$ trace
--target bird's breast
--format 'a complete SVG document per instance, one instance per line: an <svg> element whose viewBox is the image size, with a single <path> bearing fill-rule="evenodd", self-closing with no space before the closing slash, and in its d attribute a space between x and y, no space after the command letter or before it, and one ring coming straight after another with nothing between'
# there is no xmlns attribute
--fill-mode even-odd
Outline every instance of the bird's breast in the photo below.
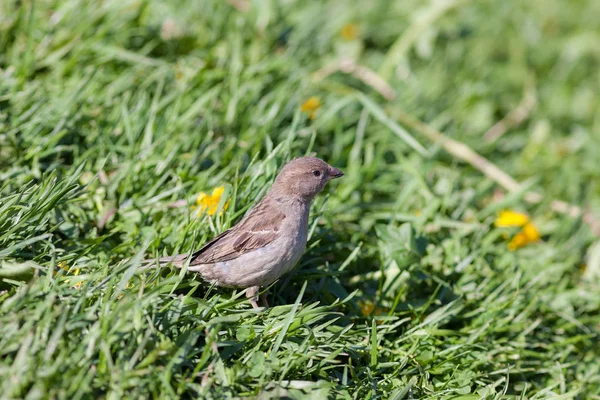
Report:
<svg viewBox="0 0 600 400"><path fill-rule="evenodd" d="M286 272L293 268L302 255L306 247L308 231L308 207L297 210L286 213L286 222L287 226L284 226L285 238L282 242L283 247L287 250L285 259L283 261L282 269Z"/></svg>

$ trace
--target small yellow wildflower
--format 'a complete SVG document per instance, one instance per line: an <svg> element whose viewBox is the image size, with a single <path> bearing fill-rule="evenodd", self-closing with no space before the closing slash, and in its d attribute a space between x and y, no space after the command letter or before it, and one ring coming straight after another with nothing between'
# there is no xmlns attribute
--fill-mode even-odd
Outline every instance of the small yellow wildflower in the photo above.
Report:
<svg viewBox="0 0 600 400"><path fill-rule="evenodd" d="M308 98L301 106L301 111L307 114L311 120L315 119L316 113L321 106L322 104L319 98L315 96Z"/></svg>
<svg viewBox="0 0 600 400"><path fill-rule="evenodd" d="M495 222L495 227L521 227L529 222L529 217L522 213L517 212L510 210L503 210L499 215Z"/></svg>
<svg viewBox="0 0 600 400"><path fill-rule="evenodd" d="M57 264L58 268L68 272L70 271L70 268L66 262L67 261L62 261ZM73 271L72 275L74 276L78 276L80 274L80 270L81 269L77 268ZM73 287L78 288L80 288L83 282L79 281L73 285ZM69 282L69 279L66 279L65 282Z"/></svg>
<svg viewBox="0 0 600 400"><path fill-rule="evenodd" d="M509 210L504 210L499 215L495 222L495 227L519 227L522 229L508 242L508 249L513 251L525 246L530 243L537 242L541 236L536 226L530 221L529 217L525 214Z"/></svg>
<svg viewBox="0 0 600 400"><path fill-rule="evenodd" d="M64 271L68 271L69 269L69 267L66 261L62 261L57 264L57 266L58 268L64 270Z"/></svg>
<svg viewBox="0 0 600 400"><path fill-rule="evenodd" d="M225 188L221 186L213 189L212 194L209 194L202 192L199 193L196 203L198 205L191 207L199 209L197 213L201 214L206 211L210 215L214 215L216 212ZM223 206L223 210L227 209L229 202L228 200Z"/></svg>
<svg viewBox="0 0 600 400"><path fill-rule="evenodd" d="M540 238L540 234L536 227L533 223L527 223L520 232L515 235L508 244L509 250L513 251L526 245L530 243L537 242Z"/></svg>
<svg viewBox="0 0 600 400"><path fill-rule="evenodd" d="M340 36L345 40L349 41L354 40L358 37L359 33L359 29L357 25L352 23L347 23L349 24L344 25L340 31Z"/></svg>

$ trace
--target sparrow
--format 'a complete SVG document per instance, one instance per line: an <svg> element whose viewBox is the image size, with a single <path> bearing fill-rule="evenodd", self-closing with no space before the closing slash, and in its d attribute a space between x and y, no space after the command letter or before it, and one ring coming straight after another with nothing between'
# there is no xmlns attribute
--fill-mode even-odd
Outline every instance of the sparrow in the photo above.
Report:
<svg viewBox="0 0 600 400"><path fill-rule="evenodd" d="M258 309L258 295L260 287L270 284L289 271L296 265L306 248L310 207L315 196L321 192L329 181L344 176L343 172L314 157L299 157L290 161L282 168L271 187L265 195L245 216L240 222L211 240L198 250L190 254L184 254L145 261L158 262L159 266L170 264L180 268L188 264L188 270L199 273L206 282L222 287L239 288L246 288L246 295L253 307ZM261 297L267 308L266 298Z"/></svg>

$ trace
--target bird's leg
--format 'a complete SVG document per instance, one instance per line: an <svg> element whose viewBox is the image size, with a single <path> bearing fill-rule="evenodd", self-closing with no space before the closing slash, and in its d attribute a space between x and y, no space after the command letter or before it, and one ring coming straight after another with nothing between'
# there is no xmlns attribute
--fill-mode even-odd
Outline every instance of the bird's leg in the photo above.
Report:
<svg viewBox="0 0 600 400"><path fill-rule="evenodd" d="M258 304L258 298L259 286L253 286L246 289L246 296L249 300L253 307L254 308L260 308Z"/></svg>
<svg viewBox="0 0 600 400"><path fill-rule="evenodd" d="M266 293L262 293L261 295L260 293L260 299L262 304L265 308L269 308L269 305L267 299L267 295Z"/></svg>

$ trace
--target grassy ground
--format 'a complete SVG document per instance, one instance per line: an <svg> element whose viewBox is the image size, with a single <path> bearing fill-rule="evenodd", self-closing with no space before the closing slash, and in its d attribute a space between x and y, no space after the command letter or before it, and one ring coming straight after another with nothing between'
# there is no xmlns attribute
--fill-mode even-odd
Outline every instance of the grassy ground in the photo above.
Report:
<svg viewBox="0 0 600 400"><path fill-rule="evenodd" d="M341 398L459 398L600 399L600 244L586 222L552 211L552 198L600 212L600 2L596 1L407 1L256 1L245 11L246 2L202 1L2 1L0 9L0 293L0 398L242 397ZM270 288L271 310L254 311L241 293L207 287L192 275L173 270L136 272L141 257L186 252L235 223L262 194L286 159L308 153L316 154L347 173L314 204L309 247L296 271ZM400 121L405 112L474 149L545 198L539 205L525 203L522 192L503 197L498 185ZM508 244L519 228L498 228L493 223L502 208L528 213L542 239L510 252ZM388 100L378 93L376 82L341 72L311 75L341 57L351 59L388 81L396 97ZM488 129L521 103L524 94L535 100L523 117L494 142L483 139ZM198 194L224 185L221 214L197 216L192 208ZM312 119L300 106L313 95L322 103Z"/></svg>

